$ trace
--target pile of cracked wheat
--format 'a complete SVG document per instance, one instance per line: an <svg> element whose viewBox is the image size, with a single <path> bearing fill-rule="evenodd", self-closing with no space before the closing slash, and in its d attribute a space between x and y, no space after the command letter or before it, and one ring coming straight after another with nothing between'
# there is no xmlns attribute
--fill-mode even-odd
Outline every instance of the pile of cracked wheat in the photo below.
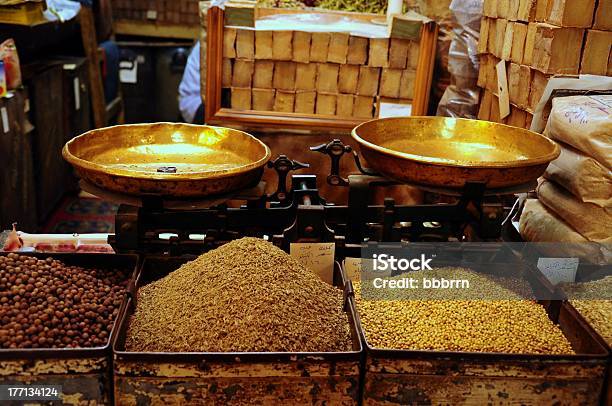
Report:
<svg viewBox="0 0 612 406"><path fill-rule="evenodd" d="M212 352L316 352L349 351L352 347L347 315L343 311L343 292L328 284L280 249L263 240L255 238L242 238L202 255L161 279L142 287L138 292L136 310L130 322L126 342L127 351Z"/></svg>

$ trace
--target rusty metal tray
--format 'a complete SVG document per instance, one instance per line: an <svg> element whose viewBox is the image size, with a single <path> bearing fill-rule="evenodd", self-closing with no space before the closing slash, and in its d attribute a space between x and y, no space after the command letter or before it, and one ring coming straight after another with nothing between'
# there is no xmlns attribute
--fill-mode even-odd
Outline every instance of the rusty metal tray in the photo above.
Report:
<svg viewBox="0 0 612 406"><path fill-rule="evenodd" d="M363 352L355 321L355 311L352 303L347 299L345 308L350 326L353 346L352 351L340 352L131 352L125 350L125 340L130 319L135 309L135 300L130 298L121 316L119 331L113 342L115 400L119 402L131 402L135 397L152 401L170 396L185 402L205 403L216 402L224 404L233 398L229 391L255 391L263 385L267 402L274 398L278 401L297 402L293 396L305 395L308 399L330 400L335 396L357 405L360 391L360 369ZM189 255L181 257L145 257L136 278L134 290L166 275L196 256ZM340 265L336 263L334 274L334 285L344 287L345 280ZM181 393L176 394L176 384L186 389ZM259 396L259 391L251 400Z"/></svg>
<svg viewBox="0 0 612 406"><path fill-rule="evenodd" d="M135 300L130 297L124 310L120 316L119 334L116 335L113 345L113 349L116 360L134 360L144 362L159 362L183 360L189 362L196 362L203 359L217 359L233 361L238 357L243 361L254 360L258 361L271 360L289 360L298 357L313 357L331 359L357 359L361 350L361 344L354 320L354 315L350 308L346 310L348 315L353 342L353 351L345 352L319 352L315 353L303 352L294 353L278 352L235 352L229 353L207 352L161 353L129 352L124 349L126 335L130 317L135 309ZM138 288L163 277L177 269L183 264L197 257L192 255L186 255L181 257L153 256L145 257L138 271L135 279L133 296L135 297ZM345 279L343 271L340 265L336 264L334 272L334 285L343 288Z"/></svg>
<svg viewBox="0 0 612 406"><path fill-rule="evenodd" d="M541 176L548 164L560 154L559 146L544 136L524 129L486 121L438 117L403 117L371 120L356 127L352 133L353 139L359 144L361 153L370 167L382 175L397 181L427 186L461 188L468 182L484 182L488 188L504 188L531 183Z"/></svg>
<svg viewBox="0 0 612 406"><path fill-rule="evenodd" d="M581 369L582 381L588 375L594 388L600 383L599 391L590 395L602 402L606 395L606 385L610 385L610 353L604 342L569 303L559 300L538 300L548 313L550 319L558 325L575 350L576 354L560 355L500 353L387 349L372 347L368 342L365 331L361 323L354 296L350 295L355 309L357 326L365 351L363 395L363 404L380 401L385 389L378 391L375 387L381 383L380 379L404 389L411 387L414 391L405 395L414 400L423 400L439 389L426 390L428 382L451 386L455 384L461 386L472 380L486 388L485 380L491 379L503 386L505 381L525 379L529 381L523 388L518 398L524 402L532 396L532 401L537 402L539 394L549 389L571 391L571 384L562 381L554 382L554 375L564 374L570 378L574 369ZM529 281L534 291L545 297L556 297L555 289L541 272L527 265L523 271L530 273ZM490 272L491 264L473 258L459 265L484 273ZM516 275L516 264L496 264L495 275ZM446 395L457 395L457 399L447 398L450 403L459 399L465 402L476 401L464 387L462 391L453 392L451 388ZM498 401L508 403L508 394L501 390ZM433 377L451 380L445 383L435 383ZM455 261L435 266L459 266ZM543 386L539 389L535 383L540 382ZM491 387L492 393L500 389ZM389 405L396 403L391 397ZM400 398L399 404L408 400ZM535 371L531 377L528 371Z"/></svg>
<svg viewBox="0 0 612 406"><path fill-rule="evenodd" d="M133 283L136 273L138 262L138 256L133 254L80 253L25 253L16 252L20 255L30 256L42 259L50 257L59 260L68 265L79 266L85 268L110 269L115 269L119 268L132 270L132 274L128 282L128 286ZM125 305L126 301L125 298L120 308L109 338L104 346L81 348L57 348L59 349L45 348L15 349L0 349L0 360L17 359L24 359L73 358L88 357L108 354L114 336L118 330L118 321ZM0 252L0 256L7 256L10 252Z"/></svg>
<svg viewBox="0 0 612 406"><path fill-rule="evenodd" d="M16 385L33 384L62 386L62 396L67 396L63 400L78 399L82 402L91 402L95 404L112 404L112 392L111 343L118 331L120 316L126 304L127 296L123 301L106 344L97 347L77 348L62 348L0 349L0 385ZM103 269L121 268L131 270L130 283L133 283L138 263L138 256L123 254L75 253L17 253L21 255L32 256L38 258L46 258L51 257L70 265ZM7 256L9 252L1 252L0 256Z"/></svg>
<svg viewBox="0 0 612 406"><path fill-rule="evenodd" d="M156 123L124 125L92 130L74 138L64 146L63 156L73 166L80 177L95 186L108 191L137 196L153 194L177 198L186 197L198 197L222 194L254 186L259 182L265 165L270 157L270 150L264 143L247 133L228 128L175 123Z"/></svg>

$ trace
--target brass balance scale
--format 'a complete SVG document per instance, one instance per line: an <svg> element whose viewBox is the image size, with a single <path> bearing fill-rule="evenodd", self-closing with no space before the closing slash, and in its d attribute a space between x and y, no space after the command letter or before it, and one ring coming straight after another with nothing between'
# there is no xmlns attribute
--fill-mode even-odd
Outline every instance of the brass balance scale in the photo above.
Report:
<svg viewBox="0 0 612 406"><path fill-rule="evenodd" d="M349 188L349 202L344 206L328 203L318 193L315 175L291 175L291 187L286 186L289 172L307 166L283 156L271 161L270 149L256 138L244 132L227 128L166 123L129 125L94 130L77 137L66 144L63 155L76 169L85 189L102 197L121 203L116 219L116 234L109 239L117 252L201 252L203 244L210 248L244 235L269 236L282 246L295 241L334 241L341 247L368 241L417 241L457 239L465 240L465 224L475 224L477 238L494 239L500 236L503 207L491 197L532 190L548 164L559 155L559 147L544 136L522 129L484 121L435 117L408 117L372 120L354 128L352 136L359 146L361 157L349 146L337 140L310 149L329 155L332 166L327 181L331 185ZM424 190L459 198L456 204L400 206L389 198L380 206L368 205L368 194L372 185L412 184ZM265 195L260 181L266 165L278 173L277 193ZM344 177L339 172L339 161L346 154L352 154L361 173ZM225 203L230 200L241 200L241 207L228 207ZM159 238L160 233L169 233L173 236L166 240ZM428 229L424 224L437 224L437 230ZM195 234L203 237L194 241L190 236ZM369 168L361 164L362 157Z"/></svg>

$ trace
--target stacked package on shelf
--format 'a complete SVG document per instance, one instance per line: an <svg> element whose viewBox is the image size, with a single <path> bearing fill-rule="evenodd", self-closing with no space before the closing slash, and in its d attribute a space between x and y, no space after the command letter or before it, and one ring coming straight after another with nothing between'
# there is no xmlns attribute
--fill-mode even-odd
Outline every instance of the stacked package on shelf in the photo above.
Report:
<svg viewBox="0 0 612 406"><path fill-rule="evenodd" d="M553 99L552 109L545 132L547 136L559 143L561 147L561 156L551 163L539 183L537 191L538 199L528 200L520 220L520 232L525 241L548 242L585 242L590 241L608 244L612 243L612 94L601 96L572 96Z"/></svg>
<svg viewBox="0 0 612 406"><path fill-rule="evenodd" d="M419 60L419 41L400 38L369 38L336 32L270 31L227 26L224 31L222 88L231 89L231 108L239 110L254 110L364 118L372 118L379 100L407 105L412 104L417 65Z"/></svg>
<svg viewBox="0 0 612 406"><path fill-rule="evenodd" d="M179 24L198 25L199 21L199 10L198 6L199 0L112 0L113 17L118 20L132 20L141 21L146 20L169 24Z"/></svg>
<svg viewBox="0 0 612 406"><path fill-rule="evenodd" d="M480 67L478 85L482 91L478 118L527 128L531 126L532 116L550 78L555 75L574 75L579 74L612 75L612 60L610 56L612 40L612 0L584 0L572 2L564 0L485 0L478 49L480 56ZM496 66L502 60L506 61L506 66L510 112L509 116L501 118L498 103L499 89Z"/></svg>

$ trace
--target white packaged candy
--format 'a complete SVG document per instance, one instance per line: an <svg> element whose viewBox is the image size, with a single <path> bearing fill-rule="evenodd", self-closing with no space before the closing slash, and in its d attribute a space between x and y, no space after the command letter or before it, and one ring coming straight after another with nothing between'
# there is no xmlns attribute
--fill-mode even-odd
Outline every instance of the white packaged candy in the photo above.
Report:
<svg viewBox="0 0 612 406"><path fill-rule="evenodd" d="M560 97L553 99L552 107L547 126L546 132L550 138L570 145L598 161L608 169L612 170L612 95L598 95L596 96L578 96Z"/></svg>

